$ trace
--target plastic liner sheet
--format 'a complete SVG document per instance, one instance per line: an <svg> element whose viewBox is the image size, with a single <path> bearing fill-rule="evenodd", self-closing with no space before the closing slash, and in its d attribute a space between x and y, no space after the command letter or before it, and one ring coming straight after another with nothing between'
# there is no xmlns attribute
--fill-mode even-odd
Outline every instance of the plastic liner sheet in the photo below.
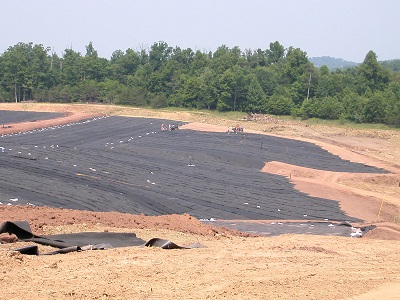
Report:
<svg viewBox="0 0 400 300"><path fill-rule="evenodd" d="M135 233L91 232L86 232L67 234L52 235L42 236L33 234L28 222L24 221L17 221L13 222L7 221L0 225L0 233L14 234L19 240L27 242L33 242L39 244L46 245L58 248L58 250L44 253L39 253L38 245L30 245L25 247L13 249L13 251L17 251L23 254L34 255L48 255L89 250L103 250L118 247L130 247L134 246L153 247L158 247L164 249L188 249L205 247L197 243L185 246L180 246L168 240L157 238L153 238L146 242L142 239L138 238Z"/></svg>

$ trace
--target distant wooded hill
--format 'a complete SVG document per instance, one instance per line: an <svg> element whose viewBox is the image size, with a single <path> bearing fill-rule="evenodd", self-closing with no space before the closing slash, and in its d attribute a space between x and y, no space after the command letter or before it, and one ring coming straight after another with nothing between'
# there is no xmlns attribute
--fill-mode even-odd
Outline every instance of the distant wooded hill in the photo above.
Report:
<svg viewBox="0 0 400 300"><path fill-rule="evenodd" d="M391 70L395 72L399 72L400 70L400 59L393 59L395 60L391 60L383 61L379 62L380 64L386 68Z"/></svg>
<svg viewBox="0 0 400 300"><path fill-rule="evenodd" d="M324 65L326 65L330 70L343 69L356 66L360 64L358 63L357 63L349 61L343 60L345 59L331 57L327 56L323 56L321 57L315 57L309 58L310 62L312 62L313 63L315 67L319 68Z"/></svg>
<svg viewBox="0 0 400 300"><path fill-rule="evenodd" d="M327 66L329 70L333 71L337 69L345 69L350 67L354 67L360 65L360 63L357 63L349 61L343 60L345 59L331 57L327 56L323 56L321 57L315 57L309 58L309 60L315 67L319 68L324 65L326 65ZM386 68L391 70L395 72L399 72L400 70L400 59L392 59L394 60L379 61L379 64Z"/></svg>

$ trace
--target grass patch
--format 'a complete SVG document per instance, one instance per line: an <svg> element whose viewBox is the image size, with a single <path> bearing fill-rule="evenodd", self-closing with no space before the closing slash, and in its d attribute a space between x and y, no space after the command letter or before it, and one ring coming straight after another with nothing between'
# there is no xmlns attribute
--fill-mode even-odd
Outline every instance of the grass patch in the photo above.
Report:
<svg viewBox="0 0 400 300"><path fill-rule="evenodd" d="M314 118L310 118L312 119L302 120L302 121L307 124L312 125L318 125L333 126L341 128L347 128L363 130L375 129L382 130L390 130L399 129L385 124L373 123L357 123L347 120L326 120Z"/></svg>

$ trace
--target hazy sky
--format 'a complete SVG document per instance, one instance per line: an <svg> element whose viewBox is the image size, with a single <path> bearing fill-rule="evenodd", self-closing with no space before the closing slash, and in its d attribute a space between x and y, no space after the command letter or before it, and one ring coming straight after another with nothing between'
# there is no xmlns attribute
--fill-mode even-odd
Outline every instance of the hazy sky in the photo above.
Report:
<svg viewBox="0 0 400 300"><path fill-rule="evenodd" d="M400 0L394 0L220 0L147 0L143 1L127 0L0 0L1 9L0 26L0 54L19 42L42 44L53 48L59 55L67 48L86 54L85 47L91 40L100 57L110 58L113 51L118 50L149 48L154 42L165 41L170 46L205 51L214 51L223 44L229 47L239 46L241 50L260 48L266 50L271 42L278 41L286 48L292 46L307 52L309 57L322 56L330 56L361 63L368 51L373 49L379 60L400 59Z"/></svg>

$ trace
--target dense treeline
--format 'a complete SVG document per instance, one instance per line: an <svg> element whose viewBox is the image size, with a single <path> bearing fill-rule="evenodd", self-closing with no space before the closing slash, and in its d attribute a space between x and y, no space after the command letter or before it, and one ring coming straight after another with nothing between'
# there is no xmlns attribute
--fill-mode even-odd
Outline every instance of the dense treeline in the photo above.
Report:
<svg viewBox="0 0 400 300"><path fill-rule="evenodd" d="M270 43L268 49L247 50L243 51L237 47L230 48L223 45L214 52L207 53L190 49L173 48L164 42L153 43L150 49L115 51L109 60L99 57L91 42L87 45L85 55L67 48L61 57L39 44L20 43L7 49L0 57L0 102L16 102L30 100L41 102L98 102L139 106L165 107L169 106L202 109L214 109L222 111L235 111L268 113L278 115L292 115L307 118L316 117L326 119L345 119L357 122L370 122L400 125L400 74L395 71L396 63L386 67L378 63L376 54L372 51L368 52L362 64L356 67L343 70L330 71L325 65L316 69L308 59L306 52L294 47L285 48L278 42Z"/></svg>

